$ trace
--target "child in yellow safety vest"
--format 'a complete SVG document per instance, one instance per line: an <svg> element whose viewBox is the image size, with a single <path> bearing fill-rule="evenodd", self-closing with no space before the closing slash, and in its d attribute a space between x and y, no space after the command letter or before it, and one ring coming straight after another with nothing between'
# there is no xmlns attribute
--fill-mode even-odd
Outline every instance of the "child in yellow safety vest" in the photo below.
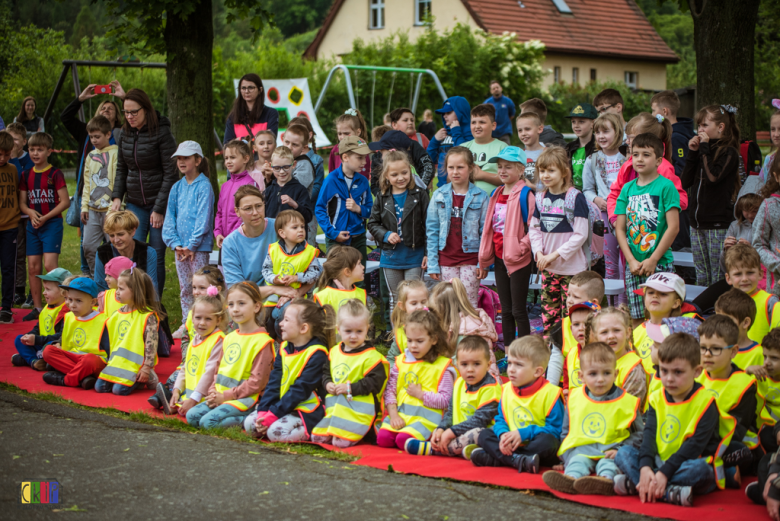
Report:
<svg viewBox="0 0 780 521"><path fill-rule="evenodd" d="M722 315L714 315L703 322L699 329L702 363L704 370L697 379L715 398L720 411L733 417L737 422L732 439L723 456L726 479L726 483L729 488L738 488L741 481L739 468L748 468L754 459L751 450L759 446L758 432L763 421L757 414L763 412L763 398L757 397L757 383L755 378L734 365L733 360L737 353L738 328L731 319Z"/></svg>
<svg viewBox="0 0 780 521"><path fill-rule="evenodd" d="M698 328L701 324L700 320L687 317L671 317L663 319L661 325L647 323L647 335L652 341L650 358L653 365L653 372L648 379L648 386L647 399L644 404L643 413L646 413L649 407L649 399L653 392L663 388L661 379L658 358L658 350L665 339L672 334L677 333L685 333L692 336L699 342Z"/></svg>
<svg viewBox="0 0 780 521"><path fill-rule="evenodd" d="M118 278L117 299L124 305L109 318L106 325L111 343L111 354L106 366L100 374L94 390L99 393L110 393L126 396L138 389L156 389L159 380L153 369L157 362L157 355L159 322L165 315L156 294L151 278L141 268L133 267L122 272Z"/></svg>
<svg viewBox="0 0 780 521"><path fill-rule="evenodd" d="M391 370L384 396L385 406L389 414L385 418L377 435L377 444L382 447L403 449L410 440L428 441L441 421L452 397L455 370L451 366L451 350L447 335L442 327L441 319L435 312L424 309L416 311L408 316L405 325L407 340L407 347L403 354L397 357Z"/></svg>
<svg viewBox="0 0 780 521"><path fill-rule="evenodd" d="M599 304L588 301L583 301L569 307L568 312L569 335L570 335L574 344L569 350L564 361L563 376L563 389L562 394L565 402L569 394L583 385L580 375L580 355L583 348L588 342L586 335L588 318L594 313L598 313L601 309ZM548 375L547 379L552 383L558 379L553 377L550 381L548 366Z"/></svg>
<svg viewBox="0 0 780 521"><path fill-rule="evenodd" d="M117 300L116 296L117 280L121 272L132 267L133 261L127 257L121 256L113 257L104 267L105 273L105 281L109 289L99 293L98 298L98 311L109 317L122 307L122 303Z"/></svg>
<svg viewBox="0 0 780 521"><path fill-rule="evenodd" d="M616 352L604 342L593 342L584 347L581 353L581 378L584 385L570 394L562 429L563 441L557 453L564 463L563 475L555 470L543 473L543 481L554 490L572 494L590 494L613 495L614 478L618 471L614 459L620 446L632 444L641 437L643 425L640 400L616 385Z"/></svg>
<svg viewBox="0 0 780 521"><path fill-rule="evenodd" d="M506 466L515 468L519 472L538 473L541 465L551 466L556 463L564 414L564 409L560 388L548 382L544 377L551 353L541 336L530 335L513 341L507 349L508 362L507 373L510 381L503 385L498 414L492 429L484 429L478 437L478 448L467 447L463 455L477 466Z"/></svg>
<svg viewBox="0 0 780 521"><path fill-rule="evenodd" d="M407 340L404 324L408 315L427 306L429 295L428 290L425 284L422 280L413 279L403 281L397 286L398 301L391 315L391 321L393 329L393 340L386 356L391 368L395 362L395 358L406 350Z"/></svg>
<svg viewBox="0 0 780 521"><path fill-rule="evenodd" d="M12 364L19 367L30 366L39 371L45 371L46 363L42 357L44 346L60 339L65 314L69 311L65 296L65 292L58 287L72 274L63 268L56 268L45 275L36 275L43 283L43 294L46 304L39 313L37 322L30 332L16 337L15 342L16 353L12 355Z"/></svg>
<svg viewBox="0 0 780 521"><path fill-rule="evenodd" d="M218 368L207 377L203 375L202 380L207 390L202 401L190 409L186 415L188 424L208 429L218 427L226 428L242 424L252 412L267 384L274 358L274 348L272 339L261 327L262 297L256 283L249 281L243 281L233 285L227 294L227 308L234 323L238 326L238 330L228 333L221 341L222 348L217 359ZM188 362L199 348L194 342L190 347L192 355L188 352ZM198 383L198 390L202 389L202 383Z"/></svg>
<svg viewBox="0 0 780 521"><path fill-rule="evenodd" d="M296 298L288 305L280 324L282 343L266 388L258 404L253 433L258 437L266 436L272 442L297 442L310 440L312 430L325 417L325 408L322 402L323 389L322 378L323 366L328 362L328 351L325 345L334 345L333 334L333 309L327 305L321 307L311 300ZM248 417L244 426L250 421Z"/></svg>
<svg viewBox="0 0 780 521"><path fill-rule="evenodd" d="M764 408L762 416L771 418L771 421L764 425L759 434L762 447L770 455L776 452L780 443L780 327L770 331L764 338L763 345L765 377L758 377L758 393L764 400Z"/></svg>
<svg viewBox="0 0 780 521"><path fill-rule="evenodd" d="M414 439L408 441L405 447L407 452L414 455L428 455L461 456L467 446L476 445L479 435L485 429L493 426L501 394L501 383L488 372L491 351L489 343L483 337L472 335L464 338L459 342L456 353L456 360L460 376L456 381L453 388L453 395L446 413L433 434L431 442L424 442Z"/></svg>
<svg viewBox="0 0 780 521"><path fill-rule="evenodd" d="M739 330L739 335L737 343L738 351L733 361L736 366L742 369L748 374L758 377L766 376L763 366L763 353L761 345L749 338L749 331L757 314L755 301L747 294L733 287L732 289L722 294L717 300L715 306L715 313L729 317L736 324Z"/></svg>
<svg viewBox="0 0 780 521"><path fill-rule="evenodd" d="M322 274L313 295L314 301L321 305L330 305L337 314L341 303L351 299L356 298L366 304L366 291L355 284L364 280L364 268L360 251L350 246L337 246L330 249L327 253L326 261L322 264Z"/></svg>
<svg viewBox="0 0 780 521"><path fill-rule="evenodd" d="M330 349L328 362L323 370L323 383L327 392L325 400L326 412L324 419L317 424L312 433L312 442L331 444L337 447L343 448L358 444L374 426L376 419L382 416L382 397L389 374L389 366L387 360L370 342L366 342L371 316L370 312L363 303L356 299L350 299L340 307L337 318L337 325L342 341Z"/></svg>
<svg viewBox="0 0 780 521"><path fill-rule="evenodd" d="M614 461L622 473L614 477L614 492L619 495L638 495L642 502L660 501L683 506L693 506L694 496L708 493L725 486L725 474L722 458L729 444L737 421L719 410L714 396L695 379L702 373L700 344L693 336L683 333L674 333L665 339L658 350L658 358L663 388L656 391L650 396L650 406L646 415L642 443L639 449L631 445L624 445L618 451Z"/></svg>
<svg viewBox="0 0 780 521"><path fill-rule="evenodd" d="M86 277L79 277L60 287L67 292L67 301L70 312L65 315L60 343L47 345L43 352L43 360L56 370L43 374L44 381L52 385L60 385L72 387L80 386L85 389L93 389L97 378L105 366L110 349L109 337L106 328L107 315L93 309L99 289L94 281Z"/></svg>
<svg viewBox="0 0 780 521"><path fill-rule="evenodd" d="M566 299L567 313L562 322L561 347L561 353L563 360L558 361L558 352L551 352L551 359L548 365L547 380L556 385L563 378L563 388L567 389L570 385L566 383L569 377L566 370L566 360L571 349L579 344L580 348L584 345L576 339L572 332L571 310L574 305L586 302L599 306L605 295L605 285L603 277L595 271L587 270L573 276L570 281ZM550 335L555 339L556 335Z"/></svg>

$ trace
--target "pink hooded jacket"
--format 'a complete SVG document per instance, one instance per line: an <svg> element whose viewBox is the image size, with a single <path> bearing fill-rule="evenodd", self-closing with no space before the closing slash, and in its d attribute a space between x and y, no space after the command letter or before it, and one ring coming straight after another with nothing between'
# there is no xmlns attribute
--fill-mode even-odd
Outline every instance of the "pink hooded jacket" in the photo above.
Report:
<svg viewBox="0 0 780 521"><path fill-rule="evenodd" d="M519 199L524 183L517 182L508 196L503 239L503 259L509 275L531 263L532 256L531 243L523 225L521 205ZM495 262L493 219L496 203L503 190L503 185L490 197L479 250L478 259L480 268L485 269L489 268ZM527 197L528 217L534 214L535 207L535 196L530 190Z"/></svg>
<svg viewBox="0 0 780 521"><path fill-rule="evenodd" d="M614 211L617 200L624 185L637 178L638 175L632 166L632 158L630 157L622 166L616 180L612 185L610 191L607 201L607 209L610 222L614 225L616 218ZM682 187L680 178L675 173L674 166L664 158L658 169L659 174L672 181L678 192L680 197L681 210L686 210L688 206L688 197L687 193Z"/></svg>

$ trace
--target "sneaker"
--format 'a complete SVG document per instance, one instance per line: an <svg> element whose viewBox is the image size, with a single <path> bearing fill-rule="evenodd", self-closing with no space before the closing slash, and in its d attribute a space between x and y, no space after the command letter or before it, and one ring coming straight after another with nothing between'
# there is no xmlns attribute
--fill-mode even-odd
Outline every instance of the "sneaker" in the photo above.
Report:
<svg viewBox="0 0 780 521"><path fill-rule="evenodd" d="M576 480L571 476L566 475L557 471L552 470L544 472L542 476L543 481L550 489L568 494L577 494L578 492L574 486Z"/></svg>
<svg viewBox="0 0 780 521"><path fill-rule="evenodd" d="M752 452L748 447L744 446L743 447L730 453L723 456L722 458L724 465L729 467L736 466L752 462Z"/></svg>
<svg viewBox="0 0 780 521"><path fill-rule="evenodd" d="M594 495L601 495L610 496L615 495L614 486L614 481L610 478L598 476L585 476L574 481L574 488L579 494Z"/></svg>
<svg viewBox="0 0 780 521"><path fill-rule="evenodd" d="M97 379L96 377L92 376L87 376L80 382L80 386L84 389L86 390L90 390L94 389Z"/></svg>
<svg viewBox="0 0 780 521"><path fill-rule="evenodd" d="M167 400L165 389L162 383L158 383L156 389L156 393L152 396L157 399L161 406L165 414L173 414L170 407L168 398Z"/></svg>
<svg viewBox="0 0 780 521"><path fill-rule="evenodd" d="M760 505L764 505L765 503L762 492L761 488L758 482L752 482L746 486L745 491L746 496L754 503Z"/></svg>
<svg viewBox="0 0 780 521"><path fill-rule="evenodd" d="M7 324L13 323L13 312L9 310L5 310L0 311L0 323Z"/></svg>
<svg viewBox="0 0 780 521"><path fill-rule="evenodd" d="M19 307L23 306L26 300L24 293L18 294L20 293L18 293L14 295L13 304L14 306Z"/></svg>
<svg viewBox="0 0 780 521"><path fill-rule="evenodd" d="M24 309L32 309L34 306L34 302L31 293L27 295L27 297L23 304L20 306Z"/></svg>
<svg viewBox="0 0 780 521"><path fill-rule="evenodd" d="M498 467L503 466L498 460L489 454L481 448L475 448L471 453L470 461L476 466L481 467L489 466L492 467Z"/></svg>
<svg viewBox="0 0 780 521"><path fill-rule="evenodd" d="M523 472L528 473L535 474L539 473L540 467L540 459L538 453L532 456L520 455L515 455L513 458L513 467L517 468L519 473Z"/></svg>
<svg viewBox="0 0 780 521"><path fill-rule="evenodd" d="M47 370L47 366L48 364L42 359L36 359L32 364L32 368L38 371L43 371Z"/></svg>
<svg viewBox="0 0 780 521"><path fill-rule="evenodd" d="M27 314L23 319L23 321L33 321L38 319L40 314L40 311L36 309L32 309L32 311Z"/></svg>
<svg viewBox="0 0 780 521"><path fill-rule="evenodd" d="M60 372L56 371L48 371L43 376L43 381L49 385L64 386L64 374Z"/></svg>
<svg viewBox="0 0 780 521"><path fill-rule="evenodd" d="M692 488L689 486L680 486L671 485L667 486L663 500L667 503L680 506L691 507L693 506L693 499Z"/></svg>
<svg viewBox="0 0 780 521"><path fill-rule="evenodd" d="M470 461L473 451L480 447L476 444L469 444L464 447L462 454L461 454L463 458Z"/></svg>
<svg viewBox="0 0 780 521"><path fill-rule="evenodd" d="M19 353L17 353L12 355L12 357L11 361L13 366L20 367L28 366L27 362L24 359Z"/></svg>
<svg viewBox="0 0 780 521"><path fill-rule="evenodd" d="M406 440L404 445L404 449L408 454L413 455L419 455L424 456L431 455L432 451L432 443L422 441L412 438Z"/></svg>
<svg viewBox="0 0 780 521"><path fill-rule="evenodd" d="M616 495L623 496L634 495L638 495L638 492L634 483L629 479L627 475L623 474L619 474L615 476L614 481L613 489Z"/></svg>

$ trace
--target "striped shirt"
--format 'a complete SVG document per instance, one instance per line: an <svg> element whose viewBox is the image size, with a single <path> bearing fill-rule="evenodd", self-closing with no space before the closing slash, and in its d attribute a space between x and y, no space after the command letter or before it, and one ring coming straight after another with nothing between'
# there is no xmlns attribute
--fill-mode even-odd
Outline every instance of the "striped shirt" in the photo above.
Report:
<svg viewBox="0 0 780 521"><path fill-rule="evenodd" d="M57 191L66 186L64 176L61 170L50 165L47 169L39 172L37 168L33 168L23 173L19 182L19 191L27 191L27 204L29 208L34 210L43 216L47 215L50 212L61 202ZM56 216L51 216L54 218L61 218L61 214Z"/></svg>

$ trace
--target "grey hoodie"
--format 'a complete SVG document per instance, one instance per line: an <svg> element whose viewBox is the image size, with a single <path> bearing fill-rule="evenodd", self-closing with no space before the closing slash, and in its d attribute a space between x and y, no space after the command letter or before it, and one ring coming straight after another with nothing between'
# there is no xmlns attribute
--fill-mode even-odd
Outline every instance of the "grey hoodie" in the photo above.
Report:
<svg viewBox="0 0 780 521"><path fill-rule="evenodd" d="M550 146L552 145L564 147L566 146L566 142L562 134L553 129L550 125L545 125L542 133L540 134L539 139L540 143L542 143L546 146Z"/></svg>
<svg viewBox="0 0 780 521"><path fill-rule="evenodd" d="M759 254L762 264L766 267L767 275L767 290L770 291L770 274L774 274L776 282L771 292L780 297L780 198L770 196L762 202L753 223L752 232L752 244Z"/></svg>

